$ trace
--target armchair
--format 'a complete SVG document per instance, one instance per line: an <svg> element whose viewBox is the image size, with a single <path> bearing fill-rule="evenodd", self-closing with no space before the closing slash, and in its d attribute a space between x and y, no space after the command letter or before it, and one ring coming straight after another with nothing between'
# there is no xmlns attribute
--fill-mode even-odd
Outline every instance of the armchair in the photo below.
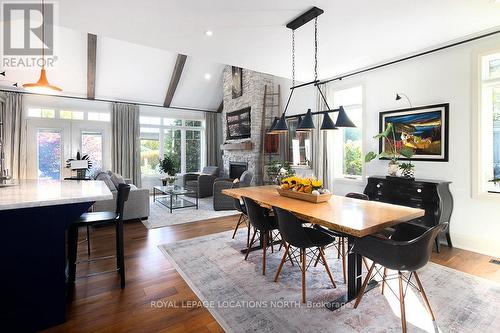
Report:
<svg viewBox="0 0 500 333"><path fill-rule="evenodd" d="M234 199L221 193L223 189L227 189L239 187L245 187L250 186L251 182L253 178L253 173L249 171L244 171L240 177L239 182L235 183L233 179L225 178L217 178L213 185L213 192L214 198L213 203L213 207L215 211L226 210L234 210L235 206Z"/></svg>
<svg viewBox="0 0 500 333"><path fill-rule="evenodd" d="M213 195L213 184L219 173L219 168L216 166L208 166L204 167L201 173L188 173L183 175L183 184L184 188L196 191L198 198L208 197Z"/></svg>

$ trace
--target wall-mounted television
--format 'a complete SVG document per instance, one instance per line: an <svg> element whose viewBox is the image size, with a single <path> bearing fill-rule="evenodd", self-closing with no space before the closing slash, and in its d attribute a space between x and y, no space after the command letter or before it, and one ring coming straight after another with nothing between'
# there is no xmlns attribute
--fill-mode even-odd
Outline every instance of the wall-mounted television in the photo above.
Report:
<svg viewBox="0 0 500 333"><path fill-rule="evenodd" d="M243 109L232 112L226 114L227 132L226 138L229 140L236 139L251 138L251 106Z"/></svg>

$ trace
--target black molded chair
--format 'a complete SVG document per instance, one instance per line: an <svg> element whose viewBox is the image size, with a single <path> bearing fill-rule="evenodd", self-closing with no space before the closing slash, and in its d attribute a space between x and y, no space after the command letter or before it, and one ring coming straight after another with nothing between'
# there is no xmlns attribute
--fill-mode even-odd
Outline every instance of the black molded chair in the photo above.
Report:
<svg viewBox="0 0 500 333"><path fill-rule="evenodd" d="M125 202L128 200L130 189L130 185L124 184L120 184L118 188L116 211L92 212L82 214L78 220L71 224L68 230L68 238L69 244L68 249L69 271L69 282L75 283L76 273L78 238L78 228L81 226L92 226L100 224L114 223L116 227L116 250L117 270L120 276L121 288L125 288L125 272L124 255L123 232L123 214ZM116 256L105 256L107 257L93 258L86 261L90 262L103 259L110 259ZM108 273L112 271L107 271L88 275L87 277L99 274Z"/></svg>
<svg viewBox="0 0 500 333"><path fill-rule="evenodd" d="M342 258L342 262L343 278L345 284L346 282L346 261L347 253L346 249L347 249L346 245L347 239L346 235L340 233L326 228L318 225L314 225L314 228L325 232L338 239L338 241L333 243L337 250L338 258ZM369 200L368 196L362 193L350 192L345 195L345 197L358 199L363 200ZM363 257L363 261L367 269L369 269L368 263L366 262L366 258ZM316 261L315 265L318 263Z"/></svg>
<svg viewBox="0 0 500 333"><path fill-rule="evenodd" d="M274 216L269 215L269 210L261 206L253 200L247 197L243 197L247 213L248 218L254 230L252 237L248 245L247 251L245 256L245 260L247 259L253 245L256 240L255 239L257 232L259 232L259 237L263 251L262 275L265 275L266 267L266 255L267 247L270 245L274 253L272 231L278 229L278 225Z"/></svg>
<svg viewBox="0 0 500 333"><path fill-rule="evenodd" d="M234 230L232 237L233 240L235 236L240 225L243 224L247 225L248 230L247 235L247 247L249 246L250 240L250 224L248 220L247 212L246 207L239 199L233 199L234 201L234 208L241 213L240 214L240 215Z"/></svg>
<svg viewBox="0 0 500 333"><path fill-rule="evenodd" d="M316 259L316 253L321 262L324 266L335 289L336 285L325 257L323 248L328 245L334 242L334 238L323 231L312 228L302 226L303 221L300 220L294 215L288 211L275 207L273 207L278 223L279 230L282 238L285 243L285 252L283 256L277 272L274 281L277 282L282 269L287 257L292 256L297 249L299 249L300 260L297 263L302 272L302 302L305 303L306 296L305 279L305 273L312 260ZM306 249L316 248L307 254ZM309 263L307 263L307 258L308 254L310 257Z"/></svg>
<svg viewBox="0 0 500 333"><path fill-rule="evenodd" d="M356 309L362 298L367 285L377 263L384 267L382 286L382 295L387 280L394 278L399 279L399 297L401 313L402 331L406 332L405 306L404 299L407 288L409 284L421 293L424 303L434 322L435 320L431 307L416 271L426 265L431 257L434 240L439 233L447 228L447 223L440 224L429 229L421 226L407 223L403 223L395 226L395 231L390 239L371 236L355 239L353 251L373 261L371 266L357 297L354 307ZM387 269L398 271L397 277L389 277L387 274ZM418 286L413 285L410 280L413 275ZM402 273L403 270L411 273L406 278ZM406 288L403 287L403 280L407 283Z"/></svg>

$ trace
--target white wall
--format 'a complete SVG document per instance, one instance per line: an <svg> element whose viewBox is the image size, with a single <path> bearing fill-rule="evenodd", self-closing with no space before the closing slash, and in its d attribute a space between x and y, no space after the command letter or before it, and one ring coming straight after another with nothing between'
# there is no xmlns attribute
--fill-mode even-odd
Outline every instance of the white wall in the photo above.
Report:
<svg viewBox="0 0 500 333"><path fill-rule="evenodd" d="M331 84L331 90L344 85L363 84L365 91L365 109L364 128L365 150L378 150L378 142L372 138L379 130L379 112L408 107L406 100L395 101L395 92L407 93L414 106L442 103L450 103L449 144L449 162L415 162L417 178L439 179L452 181L451 188L455 203L450 227L453 244L457 247L499 257L500 253L500 242L498 241L500 233L500 197L495 201L482 201L471 198L471 119L474 108L472 100L473 82L473 67L476 61L475 52L482 49L496 47L500 50L500 37L491 37L476 42L449 49L361 75ZM366 165L366 175L386 175L387 162L375 160ZM337 183L334 189L335 193L342 194L348 191L362 191L365 184L349 185Z"/></svg>

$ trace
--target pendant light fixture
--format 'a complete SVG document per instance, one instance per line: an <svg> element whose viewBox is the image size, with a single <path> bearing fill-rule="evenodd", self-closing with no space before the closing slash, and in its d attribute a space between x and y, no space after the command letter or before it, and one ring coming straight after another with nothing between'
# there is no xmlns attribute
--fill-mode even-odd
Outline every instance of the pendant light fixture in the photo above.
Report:
<svg viewBox="0 0 500 333"><path fill-rule="evenodd" d="M335 124L331 118L328 113L325 113L323 117L322 126L321 124L320 130L335 130L339 129L335 126Z"/></svg>
<svg viewBox="0 0 500 333"><path fill-rule="evenodd" d="M270 128L268 134L279 134L275 132L273 132L274 128L276 125L279 119L279 117L274 117L274 119Z"/></svg>
<svg viewBox="0 0 500 333"><path fill-rule="evenodd" d="M285 133L289 130L285 119L292 118L298 118L297 132L314 130L315 126L312 117L322 114L323 118L322 124L319 130L335 130L341 127L356 127L354 123L350 120L342 106L337 109L331 109L320 87L322 83L318 79L318 16L325 12L321 8L313 7L287 24L286 27L292 30L292 87L284 110L278 121L273 122L269 133L277 134L280 133ZM314 20L314 80L310 82L295 86L295 30L296 29L311 21ZM312 85L316 86L320 96L327 109L323 111L313 112L309 108L305 114L285 116L290 103L291 98L295 89L307 86ZM328 113L339 112L336 122L333 121Z"/></svg>
<svg viewBox="0 0 500 333"><path fill-rule="evenodd" d="M49 83L47 77L45 67L45 11L45 7L44 0L41 1L42 23L42 67L40 73L39 80L35 83L29 83L23 84L23 87L28 90L38 93L45 94L51 94L62 91L62 89Z"/></svg>

